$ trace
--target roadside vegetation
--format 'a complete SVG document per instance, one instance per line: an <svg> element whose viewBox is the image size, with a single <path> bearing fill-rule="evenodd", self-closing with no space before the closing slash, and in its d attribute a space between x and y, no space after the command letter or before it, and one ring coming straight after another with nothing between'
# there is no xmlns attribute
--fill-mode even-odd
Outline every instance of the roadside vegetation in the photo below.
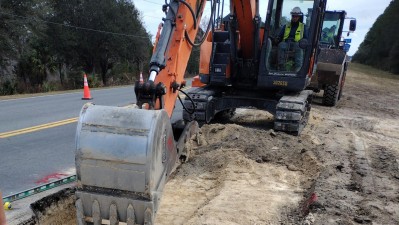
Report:
<svg viewBox="0 0 399 225"><path fill-rule="evenodd" d="M390 72L395 74L399 74L399 23L397 22L399 19L399 1L391 1L390 5L386 9L383 14L380 15L367 34L355 55L353 56L352 61L371 66L375 68Z"/></svg>
<svg viewBox="0 0 399 225"><path fill-rule="evenodd" d="M96 87L131 84L138 78L141 70L146 78L153 45L151 36L143 26L143 15L135 6L132 1L124 0L82 0L78 1L62 0L1 0L0 5L0 95L9 95L79 89L83 87L83 73L87 74L90 87ZM191 66L187 68L192 72L198 71L198 67Z"/></svg>
<svg viewBox="0 0 399 225"><path fill-rule="evenodd" d="M83 73L87 74L90 87L98 87L131 84L138 78L141 71L147 77L148 65L153 47L152 37L144 27L142 12L138 11L133 2L128 0L104 0L100 1L92 0L1 0L0 5L0 95L9 95L46 92L79 89L83 88ZM371 66L395 74L399 74L399 31L399 23L391 22L399 20L399 1L392 1L383 14L377 19L352 59L353 62ZM198 75L199 48L195 47L187 66L188 75Z"/></svg>
<svg viewBox="0 0 399 225"><path fill-rule="evenodd" d="M1 67L0 84L0 95L24 93L46 92L50 91L81 88L83 73L87 73L90 86L95 87L131 83L145 67L152 49L151 38L143 26L140 13L130 1L105 0L101 1L89 0L76 1L62 0L5 0L1 2L0 22L0 63Z"/></svg>
<svg viewBox="0 0 399 225"><path fill-rule="evenodd" d="M349 70L353 71L362 75L370 77L375 78L376 81L378 81L378 79L386 79L399 80L399 76L390 72L384 71L381 70L371 66L358 63L354 62L351 62L349 66Z"/></svg>

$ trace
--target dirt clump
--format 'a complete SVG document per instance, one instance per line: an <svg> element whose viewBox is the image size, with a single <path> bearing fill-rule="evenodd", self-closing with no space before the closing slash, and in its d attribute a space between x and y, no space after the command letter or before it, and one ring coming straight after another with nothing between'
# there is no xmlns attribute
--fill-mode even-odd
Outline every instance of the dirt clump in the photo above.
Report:
<svg viewBox="0 0 399 225"><path fill-rule="evenodd" d="M75 201L76 199L74 194L76 189L72 188L67 188L50 195L31 204L31 208L34 214L33 218L26 224L55 225L76 225L76 218Z"/></svg>

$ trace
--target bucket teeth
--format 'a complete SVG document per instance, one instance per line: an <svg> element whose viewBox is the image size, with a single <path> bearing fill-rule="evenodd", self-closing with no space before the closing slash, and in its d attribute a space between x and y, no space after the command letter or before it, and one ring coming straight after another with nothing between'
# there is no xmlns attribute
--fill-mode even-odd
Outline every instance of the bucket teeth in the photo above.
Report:
<svg viewBox="0 0 399 225"><path fill-rule="evenodd" d="M86 225L85 218L84 214L82 213L84 212L83 209L82 201L83 200L79 199L75 202L77 217L77 225Z"/></svg>
<svg viewBox="0 0 399 225"><path fill-rule="evenodd" d="M96 225L101 225L102 220L100 214L100 206L98 201L96 200L93 201L92 210L93 224Z"/></svg>
<svg viewBox="0 0 399 225"><path fill-rule="evenodd" d="M135 225L135 214L133 206L130 203L127 209L127 225Z"/></svg>
<svg viewBox="0 0 399 225"><path fill-rule="evenodd" d="M144 225L152 225L152 212L150 208L147 208L145 212Z"/></svg>
<svg viewBox="0 0 399 225"><path fill-rule="evenodd" d="M117 212L117 206L115 204L111 204L110 209L110 216L109 221L110 219L110 225L117 225L119 224Z"/></svg>

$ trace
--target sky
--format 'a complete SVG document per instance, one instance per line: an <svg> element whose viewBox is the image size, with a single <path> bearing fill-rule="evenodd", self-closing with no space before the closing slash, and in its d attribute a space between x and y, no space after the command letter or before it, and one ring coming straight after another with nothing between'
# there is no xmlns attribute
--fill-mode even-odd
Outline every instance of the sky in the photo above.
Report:
<svg viewBox="0 0 399 225"><path fill-rule="evenodd" d="M355 32L350 34L348 38L352 38L351 47L347 55L353 55L357 50L359 46L363 41L365 36L379 15L381 15L392 0L327 0L327 10L345 10L348 17L353 17L357 19L357 28ZM162 4L164 4L164 0L132 0L135 5L141 13L147 31L155 37L159 23L161 23L164 15L162 11ZM260 0L260 12L264 11L266 13L260 13L263 21L266 14L267 2L266 0ZM204 15L208 15L210 11L209 7L205 9ZM225 0L225 5L228 5L229 0ZM225 7L225 14L226 16L228 7ZM345 28L348 29L349 24L345 24ZM208 0L207 5L208 7L210 3Z"/></svg>

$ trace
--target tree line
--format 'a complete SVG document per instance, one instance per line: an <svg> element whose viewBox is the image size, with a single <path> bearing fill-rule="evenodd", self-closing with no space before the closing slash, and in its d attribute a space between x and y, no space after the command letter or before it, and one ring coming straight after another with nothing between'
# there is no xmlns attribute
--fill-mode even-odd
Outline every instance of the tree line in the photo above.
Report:
<svg viewBox="0 0 399 225"><path fill-rule="evenodd" d="M144 28L140 13L131 1L124 0L0 0L0 94L10 94L78 88L83 87L82 78L83 73L87 73L90 85L95 86L132 83L137 77L139 73L147 68L152 49L151 36Z"/></svg>
<svg viewBox="0 0 399 225"><path fill-rule="evenodd" d="M386 9L383 14L379 16L367 34L364 40L360 45L358 51L353 55L352 61L372 66L376 68L391 72L395 74L399 74L399 0L392 0L390 4Z"/></svg>

